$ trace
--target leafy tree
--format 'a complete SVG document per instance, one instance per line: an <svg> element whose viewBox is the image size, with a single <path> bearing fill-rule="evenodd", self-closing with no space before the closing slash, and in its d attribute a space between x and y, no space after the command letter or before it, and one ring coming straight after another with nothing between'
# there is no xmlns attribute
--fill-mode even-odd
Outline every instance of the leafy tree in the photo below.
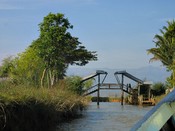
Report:
<svg viewBox="0 0 175 131"><path fill-rule="evenodd" d="M78 38L72 36L70 32L67 31L73 28L73 27L69 22L67 18L64 18L64 15L59 13L55 14L49 13L44 19L42 23L39 24L40 30L40 36L38 40L39 42L36 47L38 48L38 53L44 62L45 69L43 71L43 76L41 80L41 84L43 85L43 79L46 74L48 74L51 86L59 79L63 78L67 69L69 65L73 65L73 64L82 66L87 64L89 61L93 60L97 60L96 52L92 52L87 50L84 46L81 45L82 43L78 41Z"/></svg>
<svg viewBox="0 0 175 131"><path fill-rule="evenodd" d="M169 71L172 71L172 76L174 77L169 77L173 79L169 80L172 84L173 87L175 83L175 22L174 20L171 22L166 22L168 23L168 27L164 26L162 30L160 30L161 34L162 35L155 35L155 40L154 42L156 46L157 47L149 49L148 52L149 53L153 54L153 58L150 59L150 61L160 60L163 64L165 66L166 66Z"/></svg>
<svg viewBox="0 0 175 131"><path fill-rule="evenodd" d="M11 56L6 58L2 61L2 66L0 66L0 77L9 77L11 70L13 66L13 57Z"/></svg>
<svg viewBox="0 0 175 131"><path fill-rule="evenodd" d="M16 80L21 83L24 83L29 85L33 84L34 85L40 85L37 83L39 83L42 72L44 68L42 59L38 56L37 51L38 53L37 49L31 46L29 46L25 51L17 56L14 60L13 65L14 65L11 72L12 72L12 76L11 77L15 80ZM33 41L32 44L37 44L38 41Z"/></svg>
<svg viewBox="0 0 175 131"><path fill-rule="evenodd" d="M39 24L40 30L40 35L38 39L32 42L32 43L24 52L20 54L14 59L9 58L5 59L2 67L0 67L0 76L10 76L16 81L21 83L38 85L40 81L43 88L47 84L49 88L54 85L58 80L63 78L69 65L77 65L81 66L86 65L89 61L93 60L97 60L96 52L88 51L77 38L72 36L69 30L73 28L66 17L65 19L63 14L54 14L50 13L44 18L43 22Z"/></svg>

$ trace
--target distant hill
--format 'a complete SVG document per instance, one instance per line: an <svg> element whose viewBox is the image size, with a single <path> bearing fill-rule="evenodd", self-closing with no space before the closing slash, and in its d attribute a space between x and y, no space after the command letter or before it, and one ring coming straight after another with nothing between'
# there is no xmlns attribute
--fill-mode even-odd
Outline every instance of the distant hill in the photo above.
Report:
<svg viewBox="0 0 175 131"><path fill-rule="evenodd" d="M142 80L150 81L155 82L165 82L166 79L169 75L170 77L170 72L167 72L165 67L159 67L148 66L144 67L135 69L126 69L127 72ZM124 69L113 69L103 68L99 69L95 68L76 67L77 68L73 67L68 69L67 74L68 76L73 75L77 75L83 77L84 77L96 72L96 70L103 70L109 73L108 74L108 75L106 79L106 82L116 82L116 80L114 76L114 73L117 71L126 70Z"/></svg>

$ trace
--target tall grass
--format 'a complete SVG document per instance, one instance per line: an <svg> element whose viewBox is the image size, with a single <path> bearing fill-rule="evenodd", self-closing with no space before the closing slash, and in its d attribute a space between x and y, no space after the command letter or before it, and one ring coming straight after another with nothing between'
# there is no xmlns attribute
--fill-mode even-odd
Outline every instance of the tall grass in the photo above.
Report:
<svg viewBox="0 0 175 131"><path fill-rule="evenodd" d="M156 96L155 99L156 104L162 100L167 94L163 94L159 96Z"/></svg>
<svg viewBox="0 0 175 131"><path fill-rule="evenodd" d="M11 84L5 82L1 82L0 87L0 130L5 131L36 131L40 130L45 131L50 131L55 130L57 124L66 119L73 117L75 117L79 110L86 106L88 104L87 103L86 99L70 91L67 91L65 88L58 86L54 88L48 89L49 88L44 88L26 87L25 85L21 85L15 86ZM62 86L66 86L63 83Z"/></svg>

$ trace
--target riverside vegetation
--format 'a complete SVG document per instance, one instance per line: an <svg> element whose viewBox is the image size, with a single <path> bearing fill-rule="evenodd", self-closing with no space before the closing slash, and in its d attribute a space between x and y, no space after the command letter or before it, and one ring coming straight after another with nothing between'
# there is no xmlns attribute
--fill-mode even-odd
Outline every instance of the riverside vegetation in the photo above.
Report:
<svg viewBox="0 0 175 131"><path fill-rule="evenodd" d="M56 127L59 123L69 119L77 117L77 116L82 109L85 108L88 102L85 98L80 96L70 90L64 89L69 85L64 82L63 81L55 87L51 89L45 88L41 88L27 87L23 85L20 85L16 86L13 84L3 81L5 82L1 82L0 87L0 130L9 131L21 131L19 130L26 131L36 131L40 130L45 131L51 131L56 129Z"/></svg>
<svg viewBox="0 0 175 131"><path fill-rule="evenodd" d="M66 77L66 71L69 65L77 65L81 66L85 65L90 61L97 60L97 54L93 51L89 51L79 42L77 37L73 37L68 30L72 29L73 27L69 22L67 18L64 18L64 15L59 13L55 14L49 13L43 20L39 25L40 29L40 34L39 38L33 41L27 49L23 52L14 57L9 57L4 59L0 68L0 131L52 131L56 130L57 125L65 120L76 117L82 109L86 107L88 101L80 95L83 93L83 88L84 88L92 83L89 82L80 86L81 78L76 76Z"/></svg>

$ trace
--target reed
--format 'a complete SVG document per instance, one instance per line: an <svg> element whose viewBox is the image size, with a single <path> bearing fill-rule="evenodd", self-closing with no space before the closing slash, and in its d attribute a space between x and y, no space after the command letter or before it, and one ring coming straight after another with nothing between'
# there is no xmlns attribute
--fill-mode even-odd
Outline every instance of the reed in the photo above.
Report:
<svg viewBox="0 0 175 131"><path fill-rule="evenodd" d="M157 96L156 95L155 100L156 104L162 100L166 95L167 94L161 94L163 95Z"/></svg>
<svg viewBox="0 0 175 131"><path fill-rule="evenodd" d="M0 130L5 131L36 131L40 130L45 131L54 131L59 123L66 120L77 116L82 108L86 106L88 102L85 98L65 89L60 89L63 87L57 87L49 89L47 88L43 88L27 87L24 85L19 85L17 86L11 85L7 83L1 83L0 88Z"/></svg>

